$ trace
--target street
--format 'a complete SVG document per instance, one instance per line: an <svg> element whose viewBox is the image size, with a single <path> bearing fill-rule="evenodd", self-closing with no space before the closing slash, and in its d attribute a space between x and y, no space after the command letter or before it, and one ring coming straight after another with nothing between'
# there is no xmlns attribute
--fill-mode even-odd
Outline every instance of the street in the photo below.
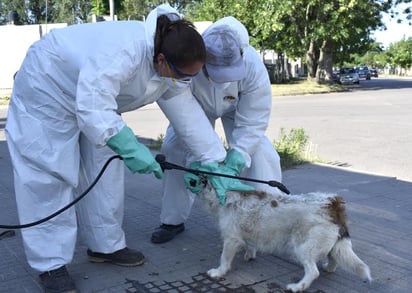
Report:
<svg viewBox="0 0 412 293"><path fill-rule="evenodd" d="M350 92L301 96L275 97L273 101L272 118L267 133L270 139L278 138L279 130L282 126L288 130L294 128L303 128L308 135L315 153L323 162L346 166L359 170L397 178L401 180L412 181L412 79L373 79L369 81L361 80L360 85L352 86Z"/></svg>
<svg viewBox="0 0 412 293"><path fill-rule="evenodd" d="M348 86L349 91L337 93L278 97L273 92L272 116L267 132L269 139L274 140L279 138L280 128L284 128L287 132L291 129L303 128L308 136L313 155L317 156L322 162L336 165L349 167L364 172L368 172L397 178L401 180L412 181L412 78L374 78L370 80L361 80L360 85ZM123 114L124 118L139 136L155 139L166 132L158 133L157 129L166 129L168 122L156 105L152 104L133 112ZM218 122L216 129L220 137L224 138L224 132Z"/></svg>

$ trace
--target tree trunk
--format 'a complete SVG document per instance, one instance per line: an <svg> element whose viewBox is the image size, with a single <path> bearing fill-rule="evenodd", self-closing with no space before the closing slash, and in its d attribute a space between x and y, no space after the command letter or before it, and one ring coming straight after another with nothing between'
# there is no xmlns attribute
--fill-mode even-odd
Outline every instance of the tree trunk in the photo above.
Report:
<svg viewBox="0 0 412 293"><path fill-rule="evenodd" d="M291 77L291 70L289 62L287 57L286 55L284 59L284 63L285 79L286 81L290 81Z"/></svg>
<svg viewBox="0 0 412 293"><path fill-rule="evenodd" d="M308 73L308 80L313 80L316 76L316 70L317 66L316 61L317 61L316 56L316 50L315 45L313 41L311 41L309 47L309 48L306 54L306 61Z"/></svg>
<svg viewBox="0 0 412 293"><path fill-rule="evenodd" d="M323 81L332 82L333 80L332 76L333 64L333 41L329 38L328 38L323 41L320 51L318 63L318 67L316 73L316 82L319 83Z"/></svg>

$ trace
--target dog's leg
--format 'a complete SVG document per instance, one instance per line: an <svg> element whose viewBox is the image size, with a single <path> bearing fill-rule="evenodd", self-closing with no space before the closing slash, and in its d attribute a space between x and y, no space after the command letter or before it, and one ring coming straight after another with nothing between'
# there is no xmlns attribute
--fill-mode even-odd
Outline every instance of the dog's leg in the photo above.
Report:
<svg viewBox="0 0 412 293"><path fill-rule="evenodd" d="M247 245L245 250L244 259L245 261L249 261L255 259L256 257L256 249L254 247Z"/></svg>
<svg viewBox="0 0 412 293"><path fill-rule="evenodd" d="M207 273L210 277L214 278L218 278L224 276L230 268L233 259L238 250L243 244L243 242L236 238L232 238L228 239L225 239L223 249L220 260L220 265L218 268L210 269Z"/></svg>
<svg viewBox="0 0 412 293"><path fill-rule="evenodd" d="M292 291L293 292L299 292L303 291L308 288L311 284L319 275L319 271L317 267L316 262L312 261L307 261L303 263L302 262L304 269L304 277L297 283L292 283L287 285L287 289Z"/></svg>
<svg viewBox="0 0 412 293"><path fill-rule="evenodd" d="M323 265L322 267L325 271L330 273L335 272L335 271L337 267L337 262L331 254L329 252L328 257L328 262L324 264Z"/></svg>

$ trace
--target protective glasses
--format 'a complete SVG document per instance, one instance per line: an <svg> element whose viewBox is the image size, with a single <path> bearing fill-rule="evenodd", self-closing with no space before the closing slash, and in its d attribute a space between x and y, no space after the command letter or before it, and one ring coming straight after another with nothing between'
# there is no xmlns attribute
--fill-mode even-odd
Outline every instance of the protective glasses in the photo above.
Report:
<svg viewBox="0 0 412 293"><path fill-rule="evenodd" d="M190 78L195 76L199 73L193 74L191 74L185 73L181 71L165 56L166 62L166 66L170 69L178 76L182 78Z"/></svg>
<svg viewBox="0 0 412 293"><path fill-rule="evenodd" d="M202 68L202 70L204 74L207 79L211 80L211 79L207 70L206 66L204 65Z"/></svg>

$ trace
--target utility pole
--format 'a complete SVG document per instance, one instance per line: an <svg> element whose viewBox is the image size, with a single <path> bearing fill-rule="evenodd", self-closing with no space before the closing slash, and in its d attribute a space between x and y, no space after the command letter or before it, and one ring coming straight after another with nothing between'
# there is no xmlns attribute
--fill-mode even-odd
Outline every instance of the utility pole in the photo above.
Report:
<svg viewBox="0 0 412 293"><path fill-rule="evenodd" d="M45 12L45 28L46 32L44 33L47 33L47 29L48 19L47 21L48 15L48 1L46 0L45 5L46 3Z"/></svg>
<svg viewBox="0 0 412 293"><path fill-rule="evenodd" d="M109 0L109 5L110 17L113 22L114 20L114 0Z"/></svg>

